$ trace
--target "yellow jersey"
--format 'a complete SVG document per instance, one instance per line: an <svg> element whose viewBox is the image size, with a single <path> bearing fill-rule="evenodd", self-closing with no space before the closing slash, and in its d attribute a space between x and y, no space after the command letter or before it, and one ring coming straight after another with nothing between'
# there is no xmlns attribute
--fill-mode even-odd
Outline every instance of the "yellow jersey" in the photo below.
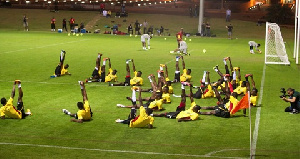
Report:
<svg viewBox="0 0 300 159"><path fill-rule="evenodd" d="M250 103L254 106L256 106L257 102L257 100L258 96L253 96L251 95L250 99Z"/></svg>
<svg viewBox="0 0 300 159"><path fill-rule="evenodd" d="M135 75L130 81L130 85L134 85L138 84L143 85L143 79L141 77L137 77L137 73L135 70L134 75Z"/></svg>
<svg viewBox="0 0 300 159"><path fill-rule="evenodd" d="M199 114L193 111L194 106L196 106L196 104L197 103L193 102L192 101L191 106L188 110L182 111L176 116L177 121L179 119L185 118L189 119L194 120L198 119Z"/></svg>
<svg viewBox="0 0 300 159"><path fill-rule="evenodd" d="M162 96L163 101L166 103L171 103L171 101L170 94L168 93L163 93Z"/></svg>
<svg viewBox="0 0 300 159"><path fill-rule="evenodd" d="M192 77L193 76L185 74L187 73L187 70L185 69L183 69L183 73L180 77L180 81L183 82L187 82L185 81L190 82Z"/></svg>
<svg viewBox="0 0 300 159"><path fill-rule="evenodd" d="M67 68L66 70L63 64L61 71L61 75L66 75L64 74L68 73L68 72Z"/></svg>
<svg viewBox="0 0 300 159"><path fill-rule="evenodd" d="M84 103L84 110L78 110L77 115L79 120L90 120L91 118L91 112L90 108L89 103L90 102L86 101Z"/></svg>
<svg viewBox="0 0 300 159"><path fill-rule="evenodd" d="M210 84L207 86L207 88L202 95L202 99L203 98L215 97L215 93Z"/></svg>
<svg viewBox="0 0 300 159"><path fill-rule="evenodd" d="M113 71L110 67L109 69L109 73L105 78L105 82L116 82L117 80L117 75L115 74L114 76L112 73Z"/></svg>
<svg viewBox="0 0 300 159"><path fill-rule="evenodd" d="M16 109L13 105L13 98L9 97L11 98L7 101L6 105L1 107L0 110L0 114L1 118L3 116L7 116L8 118L17 119L22 119L22 113Z"/></svg>
<svg viewBox="0 0 300 159"><path fill-rule="evenodd" d="M147 115L145 108L142 105L140 108L140 115L130 121L129 127L145 127L150 124L153 125L154 119L152 116Z"/></svg>
<svg viewBox="0 0 300 159"><path fill-rule="evenodd" d="M158 99L160 100L155 99L155 101L153 101L150 103L148 108L152 109L156 107L160 110L164 108L162 108L163 99Z"/></svg>

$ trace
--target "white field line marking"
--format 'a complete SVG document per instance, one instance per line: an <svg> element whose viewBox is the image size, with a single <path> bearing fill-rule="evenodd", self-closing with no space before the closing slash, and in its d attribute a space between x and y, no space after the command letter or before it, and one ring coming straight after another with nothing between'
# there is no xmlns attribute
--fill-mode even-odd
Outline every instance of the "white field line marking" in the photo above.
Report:
<svg viewBox="0 0 300 159"><path fill-rule="evenodd" d="M57 85L79 85L78 82L74 83L58 83L52 82L54 83L50 82L43 82L27 81L22 81L22 83L29 83L42 84ZM101 82L91 82L94 84L89 86L97 86L95 87L103 86L108 87L107 83ZM12 83L15 81L8 81L0 80L0 82L7 82ZM99 84L96 85L96 83L103 83L106 85L101 84L97 85ZM122 86L117 86L120 87L124 87ZM89 84L91 83L86 83Z"/></svg>
<svg viewBox="0 0 300 159"><path fill-rule="evenodd" d="M213 157L215 156L210 156L216 153L228 151L236 151L245 150L243 149L222 149L224 150L214 151L213 151L204 155L204 156L209 157Z"/></svg>
<svg viewBox="0 0 300 159"><path fill-rule="evenodd" d="M54 46L67 44L80 42L83 41L87 40L88 39L84 39L77 41L73 41L69 42L59 43L47 45L41 46L30 48L21 49L17 50L9 51L0 53L1 54L5 54L9 53L18 52L30 50L43 48L50 47Z"/></svg>
<svg viewBox="0 0 300 159"><path fill-rule="evenodd" d="M118 150L99 149L90 149L86 148L70 147L61 146L51 145L47 145L29 144L11 143L4 143L0 142L0 145L6 145L23 146L39 147L48 148L57 148L61 149L76 150L96 151L104 152L108 152L125 153L141 154L152 155L157 155L174 156L192 157L205 157L222 158L228 158L237 159L240 157L231 157L213 156L200 155L184 154L174 154L168 153L150 152L136 151Z"/></svg>
<svg viewBox="0 0 300 159"><path fill-rule="evenodd" d="M252 156L250 156L254 159L255 159L256 146L257 144L258 132L260 120L261 106L261 104L263 96L263 89L265 80L266 64L265 64L263 69L263 73L261 83L260 92L260 96L258 102L259 107L257 108L255 124L255 128L253 133L252 148Z"/></svg>

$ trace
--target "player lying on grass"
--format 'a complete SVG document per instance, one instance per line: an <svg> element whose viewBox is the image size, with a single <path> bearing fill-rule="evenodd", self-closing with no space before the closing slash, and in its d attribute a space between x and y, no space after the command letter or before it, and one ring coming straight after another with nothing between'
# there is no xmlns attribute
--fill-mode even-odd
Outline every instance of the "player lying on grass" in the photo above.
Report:
<svg viewBox="0 0 300 159"><path fill-rule="evenodd" d="M84 83L81 81L79 81L79 84L81 89L81 93L83 97L83 102L78 102L77 105L78 109L79 109L76 114L73 114L69 111L65 109L63 109L63 113L64 113L73 117L75 117L70 120L73 122L83 123L85 121L90 121L93 113L92 112L89 104L87 95Z"/></svg>
<svg viewBox="0 0 300 159"><path fill-rule="evenodd" d="M163 104L163 100L161 96L162 96L161 92L158 90L156 91L152 91L155 92L155 98L153 99L149 99L147 103L143 106L151 109L152 109L156 111L160 111L165 110L162 106ZM121 104L117 104L117 107L126 108L132 108L133 106L134 105L126 106ZM141 98L142 102L143 100L141 96L141 94L140 87L132 87L132 89L139 90L139 99ZM134 107L139 108L141 108L139 107L143 105L138 105L138 104Z"/></svg>
<svg viewBox="0 0 300 159"><path fill-rule="evenodd" d="M114 71L111 67L111 62L110 58L105 59L109 61L109 68L108 72L109 71L107 75L105 77L105 82L117 82L117 73L116 75L117 71L115 68ZM103 69L105 73L105 63L107 61L103 61L103 66L101 67L104 67Z"/></svg>
<svg viewBox="0 0 300 159"><path fill-rule="evenodd" d="M101 67L101 69L99 72L101 58L102 54L98 54L98 56L96 60L96 66L92 74L92 75L93 76L88 79L86 79L86 82L116 82L117 80L117 74L116 76L117 70L113 70L111 67L111 62L110 58L105 58L103 59L103 63ZM109 71L107 75L106 74L106 63L107 59L109 62Z"/></svg>
<svg viewBox="0 0 300 159"><path fill-rule="evenodd" d="M192 91L192 85L186 82L183 82L181 85L182 92L181 95L181 101L179 106L177 107L175 112L169 112L158 114L153 114L154 117L164 117L174 119L176 118L178 122L185 121L190 121L197 120L198 118L198 114L201 108L200 106L196 104L193 98ZM184 85L186 85L190 86L190 92L191 96L190 97L191 103L191 107L187 110L185 110L186 102L186 95Z"/></svg>
<svg viewBox="0 0 300 159"><path fill-rule="evenodd" d="M213 110L209 112L203 112L203 111L199 114L204 115L214 115L218 117L228 118L231 116L230 113L233 108L237 105L239 101L237 99L237 93L233 92L230 96L230 91L228 87L227 81L225 81L225 85L226 95L224 99L222 99L217 89L217 85L219 85L222 83L219 81L216 86L213 86L213 90L215 91L216 98L218 99L217 106L201 107L201 109L206 110ZM245 116L245 111L244 114ZM229 99L228 97L229 95Z"/></svg>
<svg viewBox="0 0 300 159"><path fill-rule="evenodd" d="M19 80L15 80L13 86L12 92L9 100L7 101L5 97L1 98L1 102L2 106L0 109L0 113L1 119L9 118L16 119L25 119L26 116L31 115L31 112L29 111L28 110L25 114L22 97L23 97L23 92L21 86L21 81ZM15 89L16 83L18 86L19 95L18 97L17 110L13 105L13 100L15 96Z"/></svg>
<svg viewBox="0 0 300 159"><path fill-rule="evenodd" d="M146 41L147 38L148 49L150 49L150 39L153 37L148 34L142 34L141 37L141 39L143 50L147 50Z"/></svg>
<svg viewBox="0 0 300 159"><path fill-rule="evenodd" d="M247 88L247 91L250 91L250 96L251 94L250 99L250 105L252 106L256 106L257 102L258 95L258 91L255 85L254 78L253 80L253 75L251 74L246 74L245 76ZM251 78L252 88L253 89L250 89L250 85L248 80L249 76Z"/></svg>
<svg viewBox="0 0 300 159"><path fill-rule="evenodd" d="M136 128L140 128L147 127L151 129L153 126L154 119L152 116L153 109L147 108L147 104L144 108L142 101L140 88L138 88L139 90L139 102L141 106L140 109L140 113L137 117L136 114L136 110L137 106L136 101L136 90L138 89L132 89L132 101L133 107L132 105L131 110L127 120L125 120L117 119L116 122L119 123L128 124L129 127Z"/></svg>
<svg viewBox="0 0 300 159"><path fill-rule="evenodd" d="M168 73L168 69L166 64L160 64L160 69L162 72L164 67L165 68L163 82L164 82L164 86L167 86L169 91L169 94L173 94L174 93L173 90L172 83L169 78Z"/></svg>
<svg viewBox="0 0 300 159"><path fill-rule="evenodd" d="M185 55L191 55L188 53L187 52L188 47L185 41L181 40L179 42L179 48L177 48L173 51L170 51L170 53L176 53L181 54L181 53Z"/></svg>
<svg viewBox="0 0 300 159"><path fill-rule="evenodd" d="M191 74L191 69L188 69L188 71L185 67L185 64L183 56L176 56L175 72L175 76L173 82L172 80L173 84L175 82L190 82L192 77ZM182 63L183 73L184 74L180 75L179 60L180 59L182 59Z"/></svg>
<svg viewBox="0 0 300 159"><path fill-rule="evenodd" d="M69 73L67 69L69 68L69 65L68 64L64 65L65 56L66 52L63 50L61 50L60 59L60 61L55 70L55 71L54 75L50 76L52 78L59 77L65 75L71 75L71 73Z"/></svg>
<svg viewBox="0 0 300 159"><path fill-rule="evenodd" d="M261 52L260 48L259 50L260 44L259 44L254 41L249 41L248 43L250 47L250 52L251 54L255 54L254 49L253 51L253 47L255 47L255 50L259 52L257 53L261 53Z"/></svg>
<svg viewBox="0 0 300 159"><path fill-rule="evenodd" d="M135 86L139 86L143 85L143 78L141 77L142 73L141 71L136 71L135 64L134 65L134 61L133 59L129 59L127 60L126 61L126 69L127 73L125 78L125 82L119 83L117 83L111 84L109 82L109 86L130 86L128 85ZM132 62L134 74L135 76L131 79L130 73L129 62Z"/></svg>
<svg viewBox="0 0 300 159"><path fill-rule="evenodd" d="M99 53L98 52L98 56L97 56L95 69L93 70L92 75L90 78L86 79L86 82L100 82L101 80L101 75L100 64L101 58L103 54Z"/></svg>
<svg viewBox="0 0 300 159"><path fill-rule="evenodd" d="M198 89L196 93L191 95L193 95L193 98L199 99L203 99L213 97L215 96L214 92L212 88L212 84L210 82L210 75L209 77L210 72L208 71L204 71L203 78L201 80L201 86L193 86L193 88L197 88ZM192 94L187 95L189 96Z"/></svg>

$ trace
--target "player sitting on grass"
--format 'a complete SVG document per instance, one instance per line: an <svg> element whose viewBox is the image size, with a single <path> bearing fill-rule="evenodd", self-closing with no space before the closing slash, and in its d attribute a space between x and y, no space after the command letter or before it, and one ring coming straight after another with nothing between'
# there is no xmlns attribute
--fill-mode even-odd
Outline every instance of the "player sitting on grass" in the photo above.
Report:
<svg viewBox="0 0 300 159"><path fill-rule="evenodd" d="M65 109L63 109L63 113L64 113L73 117L75 117L70 120L73 122L83 123L85 121L90 121L93 113L92 112L89 104L87 95L84 83L81 81L79 81L80 86L81 90L81 93L83 97L83 102L78 102L77 105L78 109L79 109L76 114L72 114L72 113Z"/></svg>
<svg viewBox="0 0 300 159"><path fill-rule="evenodd" d="M109 83L109 86L130 86L128 85L135 86L139 86L143 85L143 81L142 76L141 78L142 72L140 71L136 71L134 61L133 59L129 59L127 60L126 61L126 69L127 73L125 78L125 82L120 83L112 84ZM129 62L132 62L134 74L135 75L131 80L130 73Z"/></svg>
<svg viewBox="0 0 300 159"><path fill-rule="evenodd" d="M66 52L63 50L61 50L60 59L60 61L57 67L56 67L54 75L50 76L52 78L59 77L65 75L71 75L71 73L69 73L67 69L68 69L69 65L68 64L64 65L65 56Z"/></svg>
<svg viewBox="0 0 300 159"><path fill-rule="evenodd" d="M200 106L196 104L193 98L193 94L190 98L191 102L191 107L187 110L185 110L186 102L186 97L184 85L186 85L190 86L190 93L192 94L192 85L186 82L183 82L181 85L182 92L181 95L181 101L179 106L177 107L175 112L170 112L158 114L153 114L154 117L164 117L174 119L176 118L178 122L185 121L190 121L197 120L199 111L201 108Z"/></svg>
<svg viewBox="0 0 300 159"><path fill-rule="evenodd" d="M257 48L260 47L260 44L259 44L254 41L249 41L248 43L250 47L250 52L251 54L255 54L253 50L253 47L255 47L256 51L259 51L257 52L261 53L261 50Z"/></svg>
<svg viewBox="0 0 300 159"><path fill-rule="evenodd" d="M22 99L23 95L23 92L21 86L21 81L19 80L15 80L12 91L10 99L7 101L5 97L1 98L1 104L3 105L0 109L0 113L1 119L9 118L16 119L25 119L26 116L31 115L31 113L28 108L26 114L25 112ZM18 85L19 97L18 96L17 110L13 105L13 99L15 95L15 89L16 84Z"/></svg>
<svg viewBox="0 0 300 159"><path fill-rule="evenodd" d="M98 53L98 56L97 56L95 69L94 69L91 77L85 80L87 81L84 82L100 82L101 80L101 76L100 63L102 55L101 53ZM105 74L104 75L105 77Z"/></svg>
<svg viewBox="0 0 300 159"><path fill-rule="evenodd" d="M150 49L150 39L153 37L148 34L143 34L142 36L141 34L141 39L143 50L147 50L146 44L145 40L147 39L148 49Z"/></svg>
<svg viewBox="0 0 300 159"><path fill-rule="evenodd" d="M185 41L181 40L179 42L180 47L179 45L179 48L177 48L173 51L170 51L170 53L176 53L181 54L181 53L185 55L191 55L188 53L187 52L188 47Z"/></svg>
<svg viewBox="0 0 300 159"><path fill-rule="evenodd" d="M143 106L142 100L141 97L141 93L140 88L136 88L138 89L132 89L132 102L133 106L131 107L131 111L129 115L127 120L123 120L119 119L116 120L116 123L119 123L128 124L129 127L135 128L139 128L148 127L149 129L153 128L153 125L154 119L152 116L152 114L153 110L149 108ZM140 112L139 116L136 116L136 110L137 106L136 101L136 90L139 89L139 101L141 106L140 108Z"/></svg>

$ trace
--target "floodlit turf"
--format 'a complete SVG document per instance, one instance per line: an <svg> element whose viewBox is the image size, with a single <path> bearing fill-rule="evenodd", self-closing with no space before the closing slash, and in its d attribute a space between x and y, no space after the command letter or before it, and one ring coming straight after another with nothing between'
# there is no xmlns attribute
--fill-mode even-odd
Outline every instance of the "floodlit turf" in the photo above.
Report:
<svg viewBox="0 0 300 159"><path fill-rule="evenodd" d="M207 157L214 158L230 157L235 158L248 158L250 148L249 137L249 118L243 117L239 111L234 118L226 119L210 116L201 116L199 121L177 123L175 119L155 118L154 129L129 128L125 125L113 122L118 118L125 119L129 113L130 109L116 107L117 103L128 105L132 103L124 98L131 95L130 87L108 87L108 83L86 83L86 88L90 104L94 114L92 121L81 124L70 122L70 117L62 113L61 109L65 108L73 112L77 112L76 103L82 100L80 89L77 81L85 79L90 76L95 66L95 62L98 52L103 53L103 57L110 57L113 68L118 69L118 81L124 81L125 71L125 59L134 58L136 69L142 71L145 84L142 88L149 88L150 84L146 77L150 74L156 74L160 64L167 63L171 79L175 70L175 55L168 53L178 46L174 36L159 37L155 36L151 41L151 50L145 51L141 48L140 37L121 36L97 34L85 34L81 36L69 36L65 33L60 34L47 32L43 29L37 27L36 30L25 32L1 27L0 34L0 96L8 98L11 92L13 82L16 78L21 80L24 93L24 104L26 109L30 109L33 115L24 120L0 120L1 139L0 146L1 150L0 158L143 158L190 158L194 157L203 158ZM271 65L265 66L265 76L263 76L264 66L264 54L250 55L247 43L250 39L246 33L243 38L228 40L225 32L224 37L206 38L193 37L187 38L187 42L191 56L185 56L186 67L192 69L193 83L198 86L204 70L211 71L211 80L216 81L218 76L212 69L217 63L224 73L222 58L228 56L232 58L233 65L241 67L241 74L252 73L259 91L263 83L262 102L261 107L252 109L252 132L255 127L255 118L260 117L256 154L256 158L298 158L300 154L299 133L299 115L292 115L282 112L288 104L279 99L281 87L293 87L300 91L299 68L292 59L293 37L289 36L286 44L291 66ZM54 79L50 78L58 62L61 48L67 52L65 62L70 65L69 71L72 75ZM196 103L202 106L214 106L217 99L196 99ZM180 102L180 98L172 98L172 104L165 104L166 111L174 111ZM264 47L264 34L255 36L254 40L260 41ZM180 94L180 84L173 84L175 94ZM149 93L142 93L143 98L151 95ZM261 113L257 117L256 112L261 108ZM235 22L243 26L247 22ZM291 35L293 31L283 30ZM15 105L18 95L16 90ZM191 103L187 98L187 106ZM203 49L208 50L204 55ZM28 14L31 10L25 10Z"/></svg>

